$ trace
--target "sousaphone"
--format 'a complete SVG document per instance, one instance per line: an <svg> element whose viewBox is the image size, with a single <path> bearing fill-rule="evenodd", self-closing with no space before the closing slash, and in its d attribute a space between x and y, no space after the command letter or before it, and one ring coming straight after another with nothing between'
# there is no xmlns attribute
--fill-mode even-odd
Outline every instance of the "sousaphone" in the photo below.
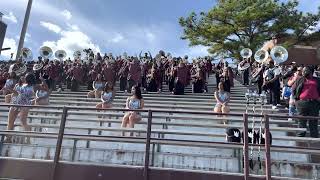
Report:
<svg viewBox="0 0 320 180"><path fill-rule="evenodd" d="M247 59L251 57L252 55L252 50L248 48L245 48L241 50L240 53L241 57L245 59Z"/></svg>
<svg viewBox="0 0 320 180"><path fill-rule="evenodd" d="M66 51L62 50L57 50L55 53L55 57L61 61L63 61L63 58L64 60L67 55Z"/></svg>
<svg viewBox="0 0 320 180"><path fill-rule="evenodd" d="M39 52L40 56L44 58L44 59L48 59L52 57L53 53L52 49L51 48L47 46L44 46L40 48Z"/></svg>
<svg viewBox="0 0 320 180"><path fill-rule="evenodd" d="M261 49L259 50L255 53L254 58L256 62L261 63L265 62L269 57L269 55L268 51L264 50L265 49Z"/></svg>
<svg viewBox="0 0 320 180"><path fill-rule="evenodd" d="M287 61L288 57L288 52L284 47L280 46L274 46L276 47L272 48L270 54L272 58L276 64L280 64L286 61Z"/></svg>
<svg viewBox="0 0 320 180"><path fill-rule="evenodd" d="M74 52L73 56L75 60L77 59L81 59L82 54L80 50L78 50Z"/></svg>
<svg viewBox="0 0 320 180"><path fill-rule="evenodd" d="M23 61L31 61L33 59L33 55L31 50L28 48L22 48L21 51L21 57Z"/></svg>

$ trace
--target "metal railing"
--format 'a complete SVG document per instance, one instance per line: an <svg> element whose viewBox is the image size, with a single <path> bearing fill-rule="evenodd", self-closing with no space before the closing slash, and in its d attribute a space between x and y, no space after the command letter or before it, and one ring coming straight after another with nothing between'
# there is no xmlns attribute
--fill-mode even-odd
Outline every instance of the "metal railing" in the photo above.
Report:
<svg viewBox="0 0 320 180"><path fill-rule="evenodd" d="M154 110L139 110L117 109L103 109L103 111L120 111L124 112L129 111L143 112L148 113L148 117L145 143L144 172L143 170L145 180L149 180L150 158L150 152L151 144L159 143L161 144L191 146L190 144L194 144L198 146L213 147L224 147L243 148L244 163L243 167L245 180L249 180L250 176L249 157L249 146L248 131L249 117L259 117L264 119L265 145L254 144L250 144L250 146L261 147L265 150L265 172L267 180L271 180L271 161L270 154L271 146L274 150L279 149L289 152L293 152L292 147L286 146L278 146L270 145L270 139L269 118L288 118L290 117L302 120L319 120L320 117L292 116L260 114L249 114L231 113L225 114L209 112L196 112L176 111ZM152 130L153 118L153 113L169 113L197 115L209 115L232 116L243 117L243 136L244 142L242 143L215 142L215 141L206 142L202 141L178 140L173 139L151 138ZM43 137L55 135L59 135L58 136L55 148L56 149L53 162L52 177L53 180L56 178L57 166L59 162L64 136L84 137L87 135L65 134L64 131L66 127L66 123L69 110L100 110L102 109L64 106L32 106L6 105L0 105L0 107L9 107L7 106L16 107L38 108L51 109L63 109L59 129L59 133L38 133L39 135L44 135ZM0 131L2 135L25 134L37 134L37 133L10 131ZM312 153L320 151L320 149L314 148L303 148L294 148L302 152ZM130 137L138 142L142 142L142 138ZM123 129L123 131L133 131L131 130L127 130Z"/></svg>

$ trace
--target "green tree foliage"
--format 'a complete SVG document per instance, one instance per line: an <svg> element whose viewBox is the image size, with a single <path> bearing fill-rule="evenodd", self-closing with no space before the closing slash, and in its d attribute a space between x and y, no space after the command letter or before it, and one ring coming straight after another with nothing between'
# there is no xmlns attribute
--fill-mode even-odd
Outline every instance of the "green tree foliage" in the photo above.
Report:
<svg viewBox="0 0 320 180"><path fill-rule="evenodd" d="M259 49L263 44L265 42L273 37L290 37L290 41L284 44L288 46L301 42L313 33L316 26L319 22L320 16L320 6L317 14L303 13L297 10L298 2L297 0L291 0L284 3L280 3L279 0L220 0L210 11L197 14L193 12L187 17L181 17L179 21L184 30L182 38L190 41L190 46L201 45L209 47L209 52L213 54L228 54L232 57L238 59L240 50L245 47L247 47L255 51Z"/></svg>

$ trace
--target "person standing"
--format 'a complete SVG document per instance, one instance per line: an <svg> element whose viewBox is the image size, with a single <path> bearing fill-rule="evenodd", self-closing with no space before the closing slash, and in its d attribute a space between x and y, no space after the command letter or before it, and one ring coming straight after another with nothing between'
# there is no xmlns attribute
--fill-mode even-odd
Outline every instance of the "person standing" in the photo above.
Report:
<svg viewBox="0 0 320 180"><path fill-rule="evenodd" d="M312 76L314 71L312 67L308 66L303 68L302 73L302 77L296 80L296 81L292 87L293 96L296 101L296 105L298 112L299 115L304 116L319 116L320 102L320 79ZM318 138L319 134L318 129L318 120L299 120L299 128L307 128L307 123L308 121L310 132L310 136L316 138ZM297 136L303 137L306 136L306 131L297 134Z"/></svg>
<svg viewBox="0 0 320 180"><path fill-rule="evenodd" d="M280 71L274 66L274 62L273 60L269 60L267 68L263 75L264 81L263 80L263 85L264 89L269 91L270 95L269 101L272 105L272 109L277 109L277 105L281 104L280 103Z"/></svg>

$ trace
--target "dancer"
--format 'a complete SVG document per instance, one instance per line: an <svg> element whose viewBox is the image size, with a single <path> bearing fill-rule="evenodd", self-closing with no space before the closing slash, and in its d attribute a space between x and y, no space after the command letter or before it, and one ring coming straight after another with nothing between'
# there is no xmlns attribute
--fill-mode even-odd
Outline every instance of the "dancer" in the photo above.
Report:
<svg viewBox="0 0 320 180"><path fill-rule="evenodd" d="M135 109L133 110L139 109L143 109L144 107L144 101L141 93L141 89L137 86L133 86L131 90L132 96L127 98L126 103L126 109ZM135 123L139 122L142 118L140 113L135 111L129 111L124 115L121 126L123 128L128 128L126 127L133 128L134 128ZM134 133L131 133L131 137L133 134ZM125 135L124 132L123 135Z"/></svg>
<svg viewBox="0 0 320 180"><path fill-rule="evenodd" d="M101 95L101 98L102 102L97 104L96 107L98 109L107 109L112 107L112 103L115 96L114 88L112 84L113 83L106 83L104 90Z"/></svg>
<svg viewBox="0 0 320 180"><path fill-rule="evenodd" d="M36 92L40 88L36 85L36 81L35 76L31 73L29 73L25 75L25 83L19 84L22 86L16 86L13 93L16 96L12 98L12 103L15 105L32 105L32 99L35 91ZM21 123L25 131L30 131L31 129L27 122L27 118L29 110L29 108L27 107L10 107L8 118L8 123L7 130L13 130L14 128L14 123L18 115L19 115ZM12 142L12 140L10 136L8 136L6 140L6 142Z"/></svg>

